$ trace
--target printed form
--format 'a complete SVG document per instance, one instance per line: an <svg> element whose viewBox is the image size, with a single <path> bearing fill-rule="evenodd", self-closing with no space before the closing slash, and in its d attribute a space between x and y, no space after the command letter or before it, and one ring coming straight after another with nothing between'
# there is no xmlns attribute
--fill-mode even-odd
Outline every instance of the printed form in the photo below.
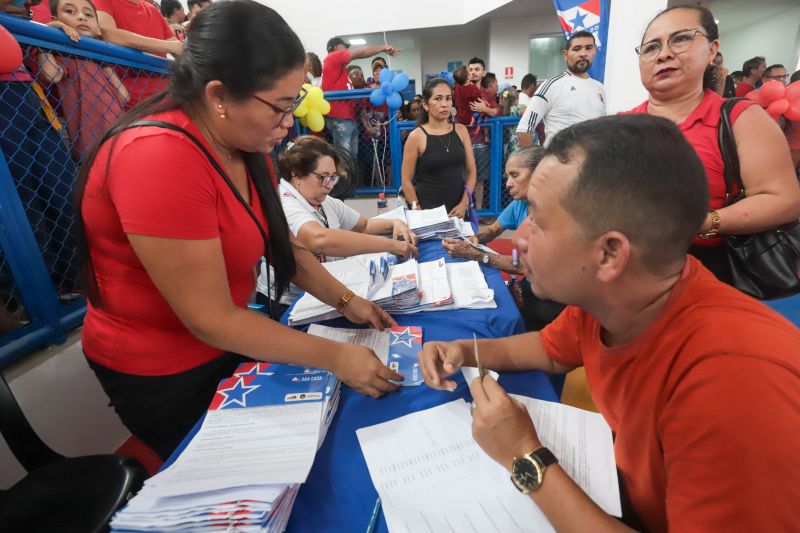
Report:
<svg viewBox="0 0 800 533"><path fill-rule="evenodd" d="M392 421L358 430L357 435L372 479L381 498L388 526L391 532L444 531L500 531L547 532L555 530L529 497L522 495L511 483L508 471L488 457L472 439L469 406L462 399L405 416ZM517 396L533 414L541 441L553 451L570 475L607 513L620 516L621 508L610 430L600 415L561 405Z"/></svg>

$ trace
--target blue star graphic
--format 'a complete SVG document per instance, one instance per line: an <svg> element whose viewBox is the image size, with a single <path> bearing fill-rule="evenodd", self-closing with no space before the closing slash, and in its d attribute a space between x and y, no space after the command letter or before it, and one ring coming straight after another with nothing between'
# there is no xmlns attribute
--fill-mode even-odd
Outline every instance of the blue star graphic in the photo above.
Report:
<svg viewBox="0 0 800 533"><path fill-rule="evenodd" d="M576 9L576 15L574 19L570 20L570 22L572 25L572 32L574 32L580 27L586 29L585 25L584 20L588 14L581 15L580 11Z"/></svg>
<svg viewBox="0 0 800 533"><path fill-rule="evenodd" d="M218 392L224 396L224 401L220 404L219 409L222 409L229 405L236 404L240 405L242 407L247 407L245 396L260 386L258 385L253 385L249 386L244 384L244 378L240 377L237 381L231 388L218 390Z"/></svg>
<svg viewBox="0 0 800 533"><path fill-rule="evenodd" d="M405 331L399 332L390 332L394 337L391 342L391 345L398 344L404 344L411 348L412 348L411 342L414 339L420 338L420 335L411 334L410 327L406 327Z"/></svg>

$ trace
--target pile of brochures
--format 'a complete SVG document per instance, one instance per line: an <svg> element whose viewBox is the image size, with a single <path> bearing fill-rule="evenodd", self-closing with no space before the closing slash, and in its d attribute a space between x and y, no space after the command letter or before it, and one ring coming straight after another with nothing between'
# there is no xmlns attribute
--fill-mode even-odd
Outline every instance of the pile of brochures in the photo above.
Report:
<svg viewBox="0 0 800 533"><path fill-rule="evenodd" d="M442 259L420 263L413 259L400 263L391 264L395 259L385 254L365 254L336 261L323 263L323 267L357 295L374 302L391 314L408 314L423 311L463 308L472 309L495 308L494 291L490 289L477 262L473 261L454 263L447 263ZM289 325L300 325L342 316L333 308L307 293L296 302L289 315Z"/></svg>
<svg viewBox="0 0 800 533"><path fill-rule="evenodd" d="M285 528L299 487L306 479L338 405L341 382L332 373L318 369L267 363L243 363L233 375L220 384L200 429L172 464L148 480L137 496L111 520L113 531L199 532L212 530L246 532L255 531L282 532Z"/></svg>
<svg viewBox="0 0 800 533"><path fill-rule="evenodd" d="M470 404L460 399L430 409L413 413L387 422L357 430L356 434L374 485L379 495L389 531L488 531L546 533L556 531L530 497L520 493L509 479L508 465L500 465L488 456L473 439ZM558 459L559 465L604 512L621 517L621 503L611 430L601 415L561 404L512 395L525 406L536 427L543 445L547 446Z"/></svg>
<svg viewBox="0 0 800 533"><path fill-rule="evenodd" d="M462 235L472 235L473 231L470 224L456 217L449 217L444 205L434 209L420 210L409 210L399 207L375 217L382 219L398 219L404 221L411 231L415 233L419 240L425 240L451 238L456 238Z"/></svg>

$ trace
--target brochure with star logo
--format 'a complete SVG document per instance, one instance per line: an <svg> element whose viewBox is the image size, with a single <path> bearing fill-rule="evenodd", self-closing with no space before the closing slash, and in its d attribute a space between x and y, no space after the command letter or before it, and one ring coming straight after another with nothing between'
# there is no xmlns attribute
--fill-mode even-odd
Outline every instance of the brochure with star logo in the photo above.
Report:
<svg viewBox="0 0 800 533"><path fill-rule="evenodd" d="M422 347L422 328L418 326L396 326L391 328L389 350L387 363L388 367L404 376L402 386L413 386L420 385L423 381L419 366L418 355Z"/></svg>

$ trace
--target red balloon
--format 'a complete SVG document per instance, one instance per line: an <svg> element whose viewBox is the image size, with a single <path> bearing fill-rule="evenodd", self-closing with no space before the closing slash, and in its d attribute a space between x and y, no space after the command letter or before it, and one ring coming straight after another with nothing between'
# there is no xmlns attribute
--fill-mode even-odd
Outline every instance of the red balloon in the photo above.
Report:
<svg viewBox="0 0 800 533"><path fill-rule="evenodd" d="M759 105L763 107L767 107L768 103L764 101L763 94L758 90L754 90L747 93L746 97Z"/></svg>
<svg viewBox="0 0 800 533"><path fill-rule="evenodd" d="M789 108L784 112L784 116L789 120L795 122L800 122L800 99L790 102Z"/></svg>
<svg viewBox="0 0 800 533"><path fill-rule="evenodd" d="M800 102L800 79L790 84L786 89L785 98L791 102Z"/></svg>
<svg viewBox="0 0 800 533"><path fill-rule="evenodd" d="M771 80L761 85L760 91L762 94L764 101L768 103L784 98L786 91L786 87L779 81L775 80Z"/></svg>
<svg viewBox="0 0 800 533"><path fill-rule="evenodd" d="M6 28L0 25L0 73L11 73L18 69L22 62L22 51L17 41Z"/></svg>
<svg viewBox="0 0 800 533"><path fill-rule="evenodd" d="M767 112L773 119L778 120L789 108L789 102L785 98L781 98L771 103L767 108Z"/></svg>

